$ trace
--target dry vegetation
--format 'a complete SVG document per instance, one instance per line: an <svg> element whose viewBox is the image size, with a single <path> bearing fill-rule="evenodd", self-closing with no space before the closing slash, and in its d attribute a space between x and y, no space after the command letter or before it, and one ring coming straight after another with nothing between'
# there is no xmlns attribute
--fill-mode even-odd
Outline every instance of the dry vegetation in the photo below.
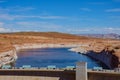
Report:
<svg viewBox="0 0 120 80"><path fill-rule="evenodd" d="M85 37L81 36L77 36L69 34L54 32L19 32L17 33L8 33L0 34L0 52L7 51L14 48L13 45L17 44L21 45L25 43L51 43L55 44L57 43L61 44L74 43L72 44L76 43L80 43L89 45L90 46L85 48L88 50L93 50L97 52L98 52L106 48L108 48L110 50L114 50L115 52L114 54L118 56L120 59L120 40L103 39L93 38Z"/></svg>

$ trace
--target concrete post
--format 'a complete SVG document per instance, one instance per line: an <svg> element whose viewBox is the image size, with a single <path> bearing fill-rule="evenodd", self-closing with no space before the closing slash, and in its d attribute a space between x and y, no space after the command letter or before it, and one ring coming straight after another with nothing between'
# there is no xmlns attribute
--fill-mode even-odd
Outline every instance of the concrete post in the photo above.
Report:
<svg viewBox="0 0 120 80"><path fill-rule="evenodd" d="M88 76L87 78L87 63L85 62L77 62L76 69L76 80L87 80Z"/></svg>

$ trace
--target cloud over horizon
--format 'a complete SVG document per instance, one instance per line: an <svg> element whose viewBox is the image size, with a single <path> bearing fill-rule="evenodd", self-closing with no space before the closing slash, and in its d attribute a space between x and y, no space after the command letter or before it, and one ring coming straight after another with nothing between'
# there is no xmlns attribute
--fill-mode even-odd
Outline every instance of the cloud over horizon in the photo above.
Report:
<svg viewBox="0 0 120 80"><path fill-rule="evenodd" d="M120 26L119 28L105 27L100 29L98 28L92 28L86 29L88 28L75 29L69 29L66 31L71 32L78 34L76 33L90 34L88 33L95 34L96 34L97 31L100 35L101 34L114 33L118 32L116 33L119 34L120 34ZM91 31L92 31L92 32L91 33ZM101 32L102 31L104 32Z"/></svg>

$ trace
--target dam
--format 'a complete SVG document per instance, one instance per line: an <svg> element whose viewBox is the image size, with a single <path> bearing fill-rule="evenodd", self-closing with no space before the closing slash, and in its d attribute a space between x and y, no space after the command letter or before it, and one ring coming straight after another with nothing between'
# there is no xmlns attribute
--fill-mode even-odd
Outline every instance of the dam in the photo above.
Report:
<svg viewBox="0 0 120 80"><path fill-rule="evenodd" d="M105 70L107 69L97 70L90 69L88 68L87 70L87 66L89 66L89 62L88 60L88 64L85 68L84 66L82 67L81 66L79 67L78 68L83 68L81 69L77 69L77 66L75 69L65 69L67 68L61 69L64 67L52 69L45 68L47 69L43 68L33 68L25 69L19 68L18 70L15 66L15 69L0 69L0 80L7 80L11 79L12 80L78 80L82 79L83 80L119 80L120 78L120 74L119 70L117 73L115 70ZM24 57L22 58L26 58L26 56L31 56L31 54L28 55L28 52L27 55L23 54L19 54L22 56ZM77 55L78 57L78 55L82 57L86 55L78 54ZM72 56L77 53L73 53L71 54ZM35 50L31 51L29 52L34 52L34 51ZM81 74L85 76L80 76ZM36 52L40 52L38 51L40 50L36 51ZM85 69L85 71L81 71L83 70ZM70 57L73 59L75 58ZM71 65L75 66L74 64ZM93 67L96 65L91 66ZM61 48L56 48L59 49ZM85 72L84 74L82 73ZM62 51L61 49L60 51ZM35 54L37 53L33 53ZM48 56L50 56L49 54ZM34 65L33 67L35 67Z"/></svg>
<svg viewBox="0 0 120 80"><path fill-rule="evenodd" d="M105 70L99 71L97 70L87 69L86 66L82 67L84 65L78 65L75 70L73 69L74 70L69 70L63 69L65 70L55 69L0 69L0 80L120 80L120 72L117 72L113 70ZM80 73L79 71L83 70L84 68L85 70L85 72ZM83 74L87 74L85 75L81 77L82 76L79 76Z"/></svg>

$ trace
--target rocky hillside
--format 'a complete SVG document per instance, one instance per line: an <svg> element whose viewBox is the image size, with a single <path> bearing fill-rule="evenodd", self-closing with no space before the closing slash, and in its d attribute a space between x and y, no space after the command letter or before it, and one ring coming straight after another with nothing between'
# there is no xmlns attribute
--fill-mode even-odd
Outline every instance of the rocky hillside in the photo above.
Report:
<svg viewBox="0 0 120 80"><path fill-rule="evenodd" d="M12 46L18 44L18 45L33 43L55 43L53 44L62 43L60 44L67 43L75 43L80 41L81 40L86 40L89 38L77 36L69 34L54 32L19 32L15 33L1 33L0 36L0 52L1 52L12 49L14 47Z"/></svg>

